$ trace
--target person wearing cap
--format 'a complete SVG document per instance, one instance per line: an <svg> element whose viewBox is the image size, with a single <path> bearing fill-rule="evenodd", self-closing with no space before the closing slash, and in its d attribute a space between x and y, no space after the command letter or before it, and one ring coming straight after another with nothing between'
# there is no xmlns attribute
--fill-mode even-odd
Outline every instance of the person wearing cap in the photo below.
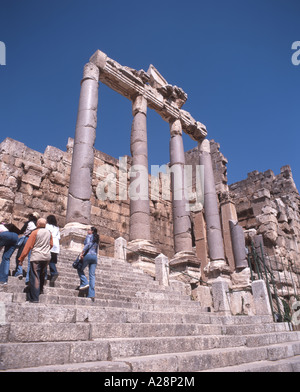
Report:
<svg viewBox="0 0 300 392"><path fill-rule="evenodd" d="M18 234L14 232L9 231L9 230L4 224L0 224L0 251L3 246L4 250L0 267L0 286L7 285L7 284L9 273L10 263L10 259L15 249L18 242Z"/></svg>
<svg viewBox="0 0 300 392"><path fill-rule="evenodd" d="M51 249L53 246L53 241L52 234L46 229L47 219L40 218L37 222L37 229L33 231L30 235L22 253L19 259L20 265L22 265L25 258L31 250L29 285L27 295L28 302L39 303L39 297L43 290L45 279L45 274L49 263L51 259Z"/></svg>

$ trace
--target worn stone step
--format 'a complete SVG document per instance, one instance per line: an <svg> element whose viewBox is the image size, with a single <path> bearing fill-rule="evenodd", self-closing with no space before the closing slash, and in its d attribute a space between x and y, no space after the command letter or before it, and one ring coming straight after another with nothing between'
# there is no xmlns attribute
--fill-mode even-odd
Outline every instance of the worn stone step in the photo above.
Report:
<svg viewBox="0 0 300 392"><path fill-rule="evenodd" d="M130 366L123 362L99 361L95 362L77 363L58 365L41 366L29 368L15 369L11 369L2 371L3 373L22 372L30 373L32 372L36 373L38 372L47 373L51 372L52 373L85 373L89 372L102 373L126 373L131 372Z"/></svg>
<svg viewBox="0 0 300 392"><path fill-rule="evenodd" d="M22 323L33 322L37 323L66 322L74 323L75 322L118 323L187 323L211 324L211 317L207 314L183 314L171 312L165 312L136 310L132 309L86 306L64 306L36 304L16 304L8 303L5 307L5 318L7 323Z"/></svg>
<svg viewBox="0 0 300 392"><path fill-rule="evenodd" d="M207 313L206 310L201 308L199 302L196 306L186 305L179 305L169 304L165 302L163 304L155 302L145 303L145 301L135 301L137 302L106 299L97 299L92 303L90 298L76 297L52 295L40 295L40 304L46 304L44 305L53 304L60 305L89 306L91 305L97 307L97 306L106 307L130 309L137 309L147 311L154 311L175 312L185 314L192 314L196 311L199 313ZM22 293L18 293L0 292L0 301L6 303L26 303L26 294Z"/></svg>
<svg viewBox="0 0 300 392"><path fill-rule="evenodd" d="M0 344L1 352L0 363L3 369L33 367L37 365L36 359L33 355L39 356L38 366L43 366L62 363L87 362L98 360L110 360L119 362L124 361L133 365L133 371L139 371L140 364L147 365L147 369L152 366L156 356L164 356L168 363L174 360L173 355L182 360L187 359L193 365L193 371L199 371L204 369L196 367L203 357L215 360L219 354L225 362L233 357L240 358L241 350L246 354L246 358L257 360L275 360L298 355L300 348L299 343L294 343L292 334L286 334L285 343L277 344L278 337L275 333L272 339L273 343L270 347L260 346L253 346L253 337L201 336L161 337L122 339L100 339L93 341L47 341L35 343L31 342L19 344L17 340L14 344ZM45 326L44 333L48 333L49 329ZM37 350L43 349L42 354ZM57 353L57 362L54 357ZM173 371L165 369L160 371ZM58 328L58 333L62 331Z"/></svg>
<svg viewBox="0 0 300 392"><path fill-rule="evenodd" d="M89 301L87 305L83 306L78 304L74 306L55 304L46 304L14 303L7 301L5 306L6 322L88 322L105 323L109 321L116 323L174 323L203 324L222 325L223 334L240 335L240 331L239 326L245 327L248 333L269 332L285 332L289 331L289 325L285 323L274 324L271 317L265 316L236 317L218 316L214 314L205 312L200 313L178 312L171 312L164 308L157 310L146 310L140 309L124 308L123 303L119 303L120 307L102 306L97 306ZM259 326L259 330L255 327Z"/></svg>
<svg viewBox="0 0 300 392"><path fill-rule="evenodd" d="M300 355L300 343L294 343L277 344L269 346L250 348L246 347L217 349L211 350L207 350L170 354L161 354L138 357L125 357L121 359L130 365L133 372L187 372L185 371L194 372L217 368L222 368L261 361L275 361ZM116 361L120 361L118 358Z"/></svg>
<svg viewBox="0 0 300 392"><path fill-rule="evenodd" d="M168 353L176 353L198 351L218 349L234 347L249 347L249 348L265 346L267 344L291 343L297 341L298 337L296 333L293 334L287 333L283 335L278 333L260 335L255 337L251 336L226 336L222 335L204 336L188 336L145 338L123 339L125 338L110 340L110 351L112 359L132 356L144 356ZM265 344L263 341L263 337L265 337Z"/></svg>
<svg viewBox="0 0 300 392"><path fill-rule="evenodd" d="M162 293L133 293L132 296L120 294L116 294L108 293L104 290L96 289L96 298L99 299L116 300L125 302L129 302L141 304L155 304L163 306L167 306L171 305L176 306L186 306L191 308L193 307L199 309L200 305L199 303L194 302L179 298L172 298L172 296L165 295ZM49 287L44 287L44 294L40 296L40 301L42 301L42 297L52 296L63 297L77 298L82 295L84 295L84 293L77 290L55 288ZM8 285L3 290L3 292L11 293L20 294L24 293L25 287L17 285L16 286Z"/></svg>
<svg viewBox="0 0 300 392"><path fill-rule="evenodd" d="M180 323L176 324L171 323L167 324L143 323L112 324L92 323L91 333L92 339L107 338L133 338L171 336L186 336L209 335L220 335L222 330L222 326L201 324L184 324Z"/></svg>
<svg viewBox="0 0 300 392"><path fill-rule="evenodd" d="M34 342L24 343L17 343L1 344L0 359L0 370L15 369L30 368L43 366L56 365L72 364L88 362L109 361L109 349L108 342L100 341L96 342L84 341L67 341L63 342L44 342L38 343Z"/></svg>
<svg viewBox="0 0 300 392"><path fill-rule="evenodd" d="M214 372L219 373L251 372L260 373L300 373L300 355L297 356L280 360L274 362L270 361L262 361L244 364L235 366L231 366L223 368L219 368L211 369L203 371L203 373L210 373Z"/></svg>
<svg viewBox="0 0 300 392"><path fill-rule="evenodd" d="M92 340L102 338L140 338L144 337L155 338L167 336L175 336L173 337L185 336L214 335L215 340L223 333L222 326L201 324L151 323L112 323L105 320L101 323L84 321L80 322L70 319L71 314L65 315L67 322L12 322L0 327L1 343L12 342L32 342L80 340ZM245 336L235 335L229 335L225 337L229 341L234 341L239 340L247 345L256 346L279 343L291 340L296 340L300 337L298 332L274 333L267 333L263 331L259 334L248 335L245 341ZM212 344L212 348L217 347Z"/></svg>
<svg viewBox="0 0 300 392"><path fill-rule="evenodd" d="M96 295L97 299L110 300L140 304L151 304L161 306L170 306L168 305L177 306L185 306L185 301L167 298L165 298L159 294L155 297L149 293L148 298L135 296L130 297L122 295L118 295L108 294L99 290L96 290ZM70 303L75 303L72 298L76 299L80 297L80 292L75 290L57 289L54 288L44 289L44 294L40 296L40 301L48 300L44 297L59 297L70 298ZM18 293L23 294L24 288L18 288L11 291L17 294ZM191 308L194 306L188 302L186 306ZM63 303L67 303L66 301Z"/></svg>

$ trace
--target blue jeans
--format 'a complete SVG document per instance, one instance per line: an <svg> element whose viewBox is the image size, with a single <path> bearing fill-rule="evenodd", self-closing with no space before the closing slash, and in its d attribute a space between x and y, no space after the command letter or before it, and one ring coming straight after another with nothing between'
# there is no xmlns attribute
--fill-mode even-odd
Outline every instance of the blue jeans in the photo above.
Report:
<svg viewBox="0 0 300 392"><path fill-rule="evenodd" d="M97 256L88 254L83 259L82 267L77 270L80 280L80 287L84 286L89 285L88 297L90 298L94 298L95 296L95 273L97 265ZM84 273L84 269L88 266L89 266L89 282L87 279Z"/></svg>
<svg viewBox="0 0 300 392"><path fill-rule="evenodd" d="M23 268L20 264L19 266L19 260L18 260L21 255L23 251L27 241L29 237L25 236L21 237L20 236L18 243L19 246L16 257L16 266L15 277L22 276L23 276Z"/></svg>
<svg viewBox="0 0 300 392"><path fill-rule="evenodd" d="M31 269L30 264L31 250L28 255L28 263L26 277L25 282L26 284L29 283L30 267Z"/></svg>
<svg viewBox="0 0 300 392"><path fill-rule="evenodd" d="M16 247L18 240L19 239L17 234L16 233L8 232L4 232L0 233L0 247L5 246L4 250L2 260L0 267L0 282L7 282L9 273L10 263L10 259Z"/></svg>
<svg viewBox="0 0 300 392"><path fill-rule="evenodd" d="M48 262L47 261L43 261L41 262L31 262L30 266L29 283L29 289L27 293L27 300L31 302L39 302L39 297L41 293L43 290L45 279L45 272L47 269Z"/></svg>

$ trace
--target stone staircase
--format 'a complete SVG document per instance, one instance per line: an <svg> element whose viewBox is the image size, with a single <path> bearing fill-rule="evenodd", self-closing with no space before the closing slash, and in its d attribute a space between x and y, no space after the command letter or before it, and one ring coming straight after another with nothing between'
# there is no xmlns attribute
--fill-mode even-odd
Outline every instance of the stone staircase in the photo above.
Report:
<svg viewBox="0 0 300 392"><path fill-rule="evenodd" d="M25 303L24 282L10 276L8 285L0 289L0 305L5 308L5 323L0 324L0 368L2 372L80 372L138 372L265 371L300 371L300 332L291 332L287 323L273 323L272 318L268 316L220 316L201 309L200 303L191 300L173 287L162 287L149 276L127 263L104 257L100 258L96 273L96 299L93 303L89 298L81 297L76 288L79 283L77 272L71 267L76 254L64 251L60 256L58 267L60 275L53 287L46 286L38 304Z"/></svg>

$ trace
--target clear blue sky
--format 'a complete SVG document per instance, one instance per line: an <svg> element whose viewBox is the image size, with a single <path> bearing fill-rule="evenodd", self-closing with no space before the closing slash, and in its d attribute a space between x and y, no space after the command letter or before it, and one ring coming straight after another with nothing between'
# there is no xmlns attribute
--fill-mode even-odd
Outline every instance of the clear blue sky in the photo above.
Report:
<svg viewBox="0 0 300 392"><path fill-rule="evenodd" d="M74 135L83 66L98 48L123 65L146 70L152 63L169 82L183 88L189 98L183 108L191 113L194 118L207 126L208 138L221 143L221 151L229 159L228 170L229 184L243 179L253 170L263 171L271 169L278 175L281 166L291 164L296 184L300 190L300 118L300 67L292 64L292 43L300 40L300 0L294 0L159 0L146 1L58 0L0 0L0 40L7 45L7 66L0 66L0 141L9 136L43 153L48 144L65 150L68 138ZM116 157L130 153L131 102L100 84L96 148ZM148 123L150 164L162 164L169 161L169 126L154 112L149 110ZM195 147L195 143L185 136L185 150Z"/></svg>

